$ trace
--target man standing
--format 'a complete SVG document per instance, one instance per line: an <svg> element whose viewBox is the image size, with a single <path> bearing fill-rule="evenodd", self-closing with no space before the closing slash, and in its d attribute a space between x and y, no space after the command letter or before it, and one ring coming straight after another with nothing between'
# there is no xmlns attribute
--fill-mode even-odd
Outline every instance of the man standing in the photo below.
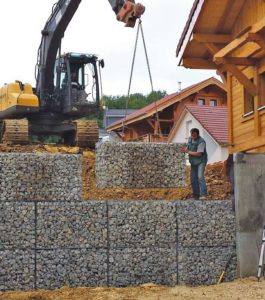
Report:
<svg viewBox="0 0 265 300"><path fill-rule="evenodd" d="M204 139L200 135L199 129L195 128L191 130L191 136L188 141L187 147L183 149L183 152L188 153L189 157L189 161L191 165L191 175L190 173L191 180L191 184L193 192L194 199L205 200L207 195L207 189L205 177L205 169L207 164L208 158L206 147L206 143Z"/></svg>

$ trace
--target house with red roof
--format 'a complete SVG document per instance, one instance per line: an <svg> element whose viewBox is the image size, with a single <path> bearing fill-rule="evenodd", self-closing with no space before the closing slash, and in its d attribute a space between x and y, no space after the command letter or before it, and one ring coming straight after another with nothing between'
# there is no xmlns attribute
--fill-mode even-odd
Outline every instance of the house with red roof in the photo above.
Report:
<svg viewBox="0 0 265 300"><path fill-rule="evenodd" d="M224 161L228 158L228 114L228 110L226 106L219 106L214 107L210 106L205 106L187 105L183 111L178 121L177 121L168 138L168 142L179 143L186 143L190 135L190 130L193 128L198 128L200 131L200 135L206 140L209 163Z"/></svg>
<svg viewBox="0 0 265 300"><path fill-rule="evenodd" d="M132 113L128 115L124 118L110 125L107 129L107 131L116 133L125 141L164 142L186 142L189 131L192 127L197 127L201 129L202 135L209 142L208 146L209 156L213 157L213 161L210 159L211 162L226 159L228 138L227 121L227 99L226 86L214 77L208 79L188 87L178 92L167 96L162 99Z"/></svg>

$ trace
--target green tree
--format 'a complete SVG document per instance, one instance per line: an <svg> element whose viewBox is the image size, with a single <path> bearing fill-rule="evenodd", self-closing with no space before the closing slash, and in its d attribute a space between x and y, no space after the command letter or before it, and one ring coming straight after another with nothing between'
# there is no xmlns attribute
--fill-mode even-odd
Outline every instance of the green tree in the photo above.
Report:
<svg viewBox="0 0 265 300"><path fill-rule="evenodd" d="M126 105L126 101L128 100L128 109L140 109L144 107L149 104L159 100L163 98L167 95L166 91L155 91L148 94L149 95L144 95L140 93L135 93L130 95L129 100L128 97L124 95L118 96L104 96L103 99L104 106L105 106L109 109L125 109ZM97 120L100 128L103 128L103 123L104 113L105 112L101 111L97 114L92 114L85 119L93 120Z"/></svg>
<svg viewBox="0 0 265 300"><path fill-rule="evenodd" d="M154 91L147 95L144 95L140 93L135 93L130 95L129 100L128 97L124 95L118 96L104 96L103 98L104 104L107 108L112 109L124 109L126 106L126 101L128 101L128 108L131 109L139 109L144 107L149 104L159 100L163 98L167 95L166 91Z"/></svg>

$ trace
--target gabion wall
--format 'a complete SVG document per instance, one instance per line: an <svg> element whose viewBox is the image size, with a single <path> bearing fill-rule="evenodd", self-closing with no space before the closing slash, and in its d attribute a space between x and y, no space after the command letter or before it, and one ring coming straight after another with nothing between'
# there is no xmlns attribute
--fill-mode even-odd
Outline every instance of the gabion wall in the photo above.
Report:
<svg viewBox="0 0 265 300"><path fill-rule="evenodd" d="M59 199L67 201L80 200L81 196L82 188L81 172L82 172L81 158L79 155L45 154L13 153L0 153L0 201L9 201L32 200L36 201L40 200L53 201Z"/></svg>
<svg viewBox="0 0 265 300"><path fill-rule="evenodd" d="M228 260L232 260L225 280L233 280L236 276L235 226L230 201L195 202L137 201L90 201L86 202L80 201L44 201L0 201L0 290L52 289L64 286L113 286L117 287L147 283L151 282L165 285L188 284L211 284L216 283Z"/></svg>
<svg viewBox="0 0 265 300"><path fill-rule="evenodd" d="M179 144L144 143L124 143L111 142L107 143L103 143L97 150L96 161L96 171L97 185L101 188L110 188L114 187L127 188L169 188L185 186L185 170L186 166L185 155L181 151L183 145Z"/></svg>

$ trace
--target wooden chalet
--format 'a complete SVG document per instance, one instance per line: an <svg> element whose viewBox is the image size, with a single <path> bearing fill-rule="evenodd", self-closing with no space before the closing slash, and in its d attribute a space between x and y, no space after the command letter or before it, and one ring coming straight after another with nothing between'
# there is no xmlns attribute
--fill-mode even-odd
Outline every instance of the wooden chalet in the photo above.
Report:
<svg viewBox="0 0 265 300"><path fill-rule="evenodd" d="M216 69L227 86L228 94L229 128L229 141L231 153L248 151L253 152L265 152L265 0L196 0L193 6L188 20L178 45L177 54L179 65L189 68L196 69Z"/></svg>
<svg viewBox="0 0 265 300"><path fill-rule="evenodd" d="M180 118L186 105L213 106L227 106L227 98L225 85L215 78L210 78L201 82L184 89L179 92L172 94L129 115L127 117L112 124L107 129L107 131L114 131L126 141L164 142L168 142L169 138Z"/></svg>

